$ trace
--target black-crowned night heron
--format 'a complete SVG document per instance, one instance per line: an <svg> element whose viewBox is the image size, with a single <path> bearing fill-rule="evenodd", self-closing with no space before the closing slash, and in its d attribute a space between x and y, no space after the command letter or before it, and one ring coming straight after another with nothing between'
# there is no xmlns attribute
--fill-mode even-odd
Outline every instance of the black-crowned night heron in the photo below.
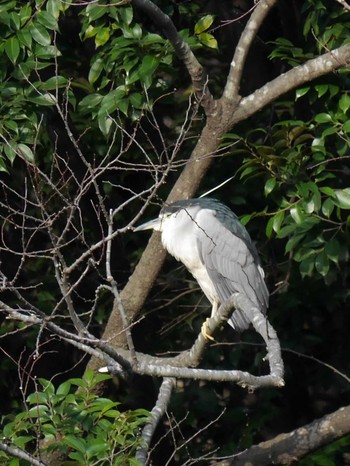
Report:
<svg viewBox="0 0 350 466"><path fill-rule="evenodd" d="M158 218L138 226L135 231L150 229L160 231L163 245L169 253L184 264L196 280L212 305L212 316L220 304L224 302L234 293L241 293L255 306L265 314L267 308L269 295L264 279L264 271L260 265L257 251L247 231L236 216L229 208L212 198L201 198L177 201L162 208ZM241 332L249 327L250 321L240 310L236 310L228 322L236 331Z"/></svg>

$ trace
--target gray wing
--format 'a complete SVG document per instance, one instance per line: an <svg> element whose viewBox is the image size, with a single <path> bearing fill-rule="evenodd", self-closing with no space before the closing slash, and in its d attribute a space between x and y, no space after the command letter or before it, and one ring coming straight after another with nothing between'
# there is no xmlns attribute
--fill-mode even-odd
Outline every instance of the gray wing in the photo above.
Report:
<svg viewBox="0 0 350 466"><path fill-rule="evenodd" d="M263 272L260 266L257 252L245 228L230 210L222 206L222 209L216 211L207 209L200 211L196 219L198 227L198 248L203 262L219 296L221 303L225 302L233 293L238 292L242 294L247 298L264 313L268 305L268 291L263 276ZM250 321L241 311L237 310L232 316L230 324L238 331L242 331L249 327Z"/></svg>

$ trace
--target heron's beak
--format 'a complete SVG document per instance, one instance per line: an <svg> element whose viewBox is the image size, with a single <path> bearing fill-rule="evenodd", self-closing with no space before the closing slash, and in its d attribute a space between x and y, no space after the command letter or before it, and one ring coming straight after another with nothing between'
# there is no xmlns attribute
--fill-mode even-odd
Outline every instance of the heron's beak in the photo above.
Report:
<svg viewBox="0 0 350 466"><path fill-rule="evenodd" d="M159 218L157 218L140 225L134 229L134 232L151 229L158 231L160 230L161 223L161 219Z"/></svg>

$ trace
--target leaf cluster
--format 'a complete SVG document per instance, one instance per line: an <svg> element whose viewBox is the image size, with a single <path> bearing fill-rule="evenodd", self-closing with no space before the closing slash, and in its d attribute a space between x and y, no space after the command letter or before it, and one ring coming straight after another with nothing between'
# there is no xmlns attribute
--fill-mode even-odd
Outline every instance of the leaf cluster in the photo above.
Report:
<svg viewBox="0 0 350 466"><path fill-rule="evenodd" d="M38 379L38 384L41 389L30 394L26 400L26 409L14 416L9 414L2 419L1 434L3 440L6 444L20 448L35 455L39 453L41 457L50 452L58 452L70 458L69 465L138 465L137 461L133 459L137 448L143 443L139 435L140 427L144 425L149 417L149 412L143 409L122 412L119 408L120 403L99 397L92 392L97 384L111 377L104 374L93 375L92 371L87 371L83 377L70 379L61 384L56 388L50 380ZM0 464L11 466L20 466L21 462L18 458L9 457L5 452L0 452Z"/></svg>

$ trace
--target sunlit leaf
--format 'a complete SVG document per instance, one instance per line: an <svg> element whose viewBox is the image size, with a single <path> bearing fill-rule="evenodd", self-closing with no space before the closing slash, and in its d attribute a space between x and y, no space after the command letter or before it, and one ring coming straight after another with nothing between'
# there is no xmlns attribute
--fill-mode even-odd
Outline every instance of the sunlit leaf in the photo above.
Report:
<svg viewBox="0 0 350 466"><path fill-rule="evenodd" d="M202 33L198 35L198 38L201 43L207 47L215 49L218 49L218 45L217 41L213 35L208 33Z"/></svg>
<svg viewBox="0 0 350 466"><path fill-rule="evenodd" d="M97 58L93 63L89 71L88 78L89 81L92 85L98 79L103 69L104 65L104 63L102 59L101 58Z"/></svg>
<svg viewBox="0 0 350 466"><path fill-rule="evenodd" d="M348 110L350 106L350 97L348 93L344 93L341 97L339 101L339 108L344 112L342 113L347 113Z"/></svg>
<svg viewBox="0 0 350 466"><path fill-rule="evenodd" d="M330 217L334 209L335 205L332 199L330 198L328 198L323 202L322 207L322 213L328 218Z"/></svg>
<svg viewBox="0 0 350 466"><path fill-rule="evenodd" d="M314 118L317 123L328 123L332 121L332 118L330 114L326 113L320 113L316 115L315 118Z"/></svg>
<svg viewBox="0 0 350 466"><path fill-rule="evenodd" d="M310 86L308 86L306 87L300 88L296 90L296 100L297 100L301 97L308 93L310 89Z"/></svg>
<svg viewBox="0 0 350 466"><path fill-rule="evenodd" d="M196 35L198 35L202 33L208 29L212 24L214 20L214 16L212 15L207 15L200 18L200 19L195 25L194 31Z"/></svg>
<svg viewBox="0 0 350 466"><path fill-rule="evenodd" d="M32 151L26 144L20 143L17 147L17 151L27 160L30 162L34 162L34 155Z"/></svg>
<svg viewBox="0 0 350 466"><path fill-rule="evenodd" d="M334 191L335 195L334 204L343 209L350 209L350 188L344 188L346 189L336 190Z"/></svg>
<svg viewBox="0 0 350 466"><path fill-rule="evenodd" d="M317 271L324 277L326 276L329 271L330 266L328 257L324 250L322 252L317 255L315 259L315 266Z"/></svg>

